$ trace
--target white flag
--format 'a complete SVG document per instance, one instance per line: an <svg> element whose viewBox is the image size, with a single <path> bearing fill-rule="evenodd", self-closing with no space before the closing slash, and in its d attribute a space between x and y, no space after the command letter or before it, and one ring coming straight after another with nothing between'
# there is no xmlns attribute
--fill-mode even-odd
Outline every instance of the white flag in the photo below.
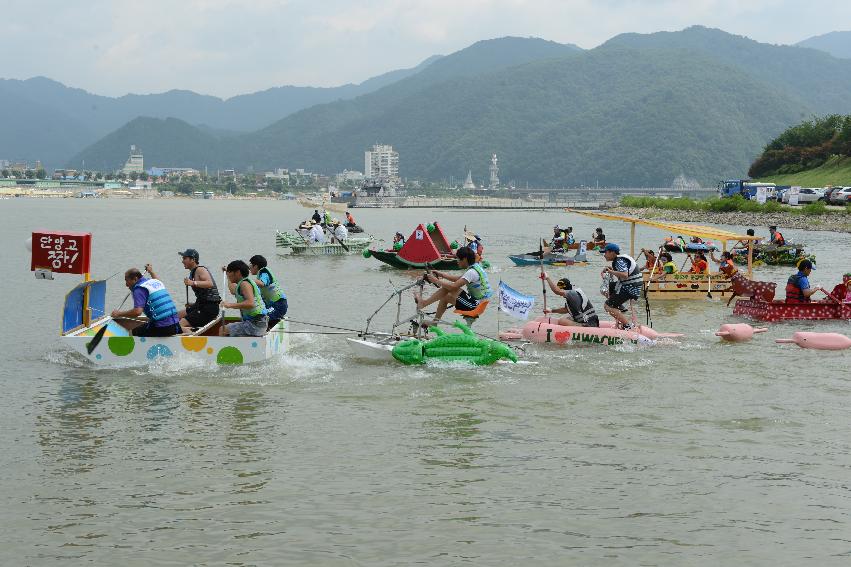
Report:
<svg viewBox="0 0 851 567"><path fill-rule="evenodd" d="M535 297L525 295L518 292L503 282L499 282L499 310L519 319L527 319L530 312L534 304Z"/></svg>

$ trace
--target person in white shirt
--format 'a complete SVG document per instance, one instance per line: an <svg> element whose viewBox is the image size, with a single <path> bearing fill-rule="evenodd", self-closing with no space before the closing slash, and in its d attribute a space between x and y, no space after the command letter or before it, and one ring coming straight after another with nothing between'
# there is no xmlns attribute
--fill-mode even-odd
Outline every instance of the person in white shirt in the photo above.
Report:
<svg viewBox="0 0 851 567"><path fill-rule="evenodd" d="M436 271L426 275L424 279L437 285L441 288L428 298L423 298L415 293L415 299L419 310L424 309L428 304L439 302L435 314L435 321L439 321L449 305L454 304L456 308L462 311L470 311L475 309L481 301L489 299L492 294L487 276L480 264L476 263L476 254L468 247L462 247L455 252L459 267L466 270L463 275L457 276Z"/></svg>
<svg viewBox="0 0 851 567"><path fill-rule="evenodd" d="M310 242L321 243L325 243L325 234L320 224L314 223L309 231L308 238Z"/></svg>
<svg viewBox="0 0 851 567"><path fill-rule="evenodd" d="M334 228L333 232L336 239L341 242L345 241L348 237L348 231L345 226L342 225L339 220L335 219Z"/></svg>

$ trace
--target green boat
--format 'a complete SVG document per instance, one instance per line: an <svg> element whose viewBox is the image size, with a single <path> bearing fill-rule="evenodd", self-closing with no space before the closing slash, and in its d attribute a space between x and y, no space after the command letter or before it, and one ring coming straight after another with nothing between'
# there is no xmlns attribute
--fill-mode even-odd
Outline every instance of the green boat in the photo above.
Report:
<svg viewBox="0 0 851 567"><path fill-rule="evenodd" d="M457 259L453 256L443 256L439 259L434 261L421 263L408 261L398 256L398 251L379 250L370 249L363 252L364 257L373 257L382 262L398 269L420 269L429 268L439 270L458 270L462 269L458 264Z"/></svg>
<svg viewBox="0 0 851 567"><path fill-rule="evenodd" d="M792 266L796 266L799 261L803 259L810 259L815 265L816 259L815 255L811 255L805 254L803 245L794 245L778 246L770 244L761 244L753 246L753 258L754 266L765 265ZM747 265L747 250L733 255L733 260L736 264Z"/></svg>

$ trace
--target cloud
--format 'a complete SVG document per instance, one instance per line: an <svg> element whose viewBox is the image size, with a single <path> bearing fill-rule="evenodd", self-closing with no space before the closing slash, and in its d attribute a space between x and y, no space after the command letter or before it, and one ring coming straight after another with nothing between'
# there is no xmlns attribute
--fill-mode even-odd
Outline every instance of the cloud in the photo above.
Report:
<svg viewBox="0 0 851 567"><path fill-rule="evenodd" d="M851 3L825 0L812 0L804 5L794 0L508 0L328 0L321 2L301 0L93 0L83 3L60 0L33 0L4 8L4 49L0 51L0 76L20 78L42 75L101 94L145 93L181 88L222 97L287 84L327 86L359 81L392 69L413 66L430 55L458 50L478 40L508 35L541 37L591 48L620 33L677 30L697 23L773 43L790 43L835 29L838 22L851 21Z"/></svg>

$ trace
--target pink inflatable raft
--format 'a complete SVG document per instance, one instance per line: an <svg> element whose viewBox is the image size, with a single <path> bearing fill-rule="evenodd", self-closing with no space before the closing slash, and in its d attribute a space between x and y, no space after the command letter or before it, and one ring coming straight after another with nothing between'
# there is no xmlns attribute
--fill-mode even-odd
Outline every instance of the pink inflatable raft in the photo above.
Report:
<svg viewBox="0 0 851 567"><path fill-rule="evenodd" d="M851 348L851 338L838 333L796 332L791 339L776 339L776 343L796 344L802 348L824 350L841 350Z"/></svg>
<svg viewBox="0 0 851 567"><path fill-rule="evenodd" d="M521 329L510 329L499 333L500 340L508 341L515 340L526 340L538 343L553 343L562 345L571 344L600 344L608 346L613 346L621 344L637 344L645 346L653 346L661 339L670 339L684 336L682 334L668 333L659 333L651 328L642 325L636 330L624 330L616 328L614 322L608 321L600 321L600 327L563 326L555 323L557 319L548 317L541 317L527 323Z"/></svg>

